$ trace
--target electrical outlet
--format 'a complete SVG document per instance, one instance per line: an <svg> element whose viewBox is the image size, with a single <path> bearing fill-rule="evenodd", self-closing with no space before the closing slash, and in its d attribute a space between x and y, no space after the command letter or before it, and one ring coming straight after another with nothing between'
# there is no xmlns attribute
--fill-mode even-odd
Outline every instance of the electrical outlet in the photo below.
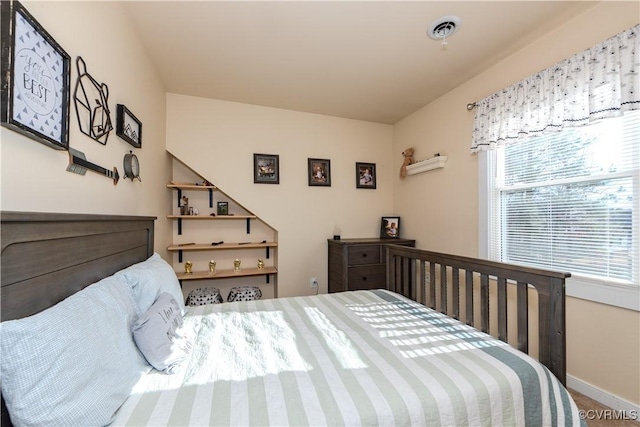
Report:
<svg viewBox="0 0 640 427"><path fill-rule="evenodd" d="M318 282L316 277L311 277L310 280L310 286L313 290L314 289L318 287Z"/></svg>

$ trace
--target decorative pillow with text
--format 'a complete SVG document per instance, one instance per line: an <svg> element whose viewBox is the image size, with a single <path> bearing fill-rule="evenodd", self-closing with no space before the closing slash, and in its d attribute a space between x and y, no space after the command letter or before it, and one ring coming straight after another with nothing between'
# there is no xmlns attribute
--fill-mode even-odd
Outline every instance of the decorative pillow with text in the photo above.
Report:
<svg viewBox="0 0 640 427"><path fill-rule="evenodd" d="M149 363L155 368L168 374L172 374L184 362L188 359L193 347L193 333L184 324L180 305L171 294L163 291L149 309L137 320L132 329L135 342Z"/></svg>

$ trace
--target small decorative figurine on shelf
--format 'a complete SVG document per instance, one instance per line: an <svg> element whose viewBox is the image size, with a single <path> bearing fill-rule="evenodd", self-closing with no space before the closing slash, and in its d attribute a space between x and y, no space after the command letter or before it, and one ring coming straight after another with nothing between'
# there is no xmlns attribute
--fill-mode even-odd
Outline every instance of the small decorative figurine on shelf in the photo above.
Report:
<svg viewBox="0 0 640 427"><path fill-rule="evenodd" d="M241 262L240 260L236 258L234 261L234 272L239 272L240 270Z"/></svg>
<svg viewBox="0 0 640 427"><path fill-rule="evenodd" d="M185 273L188 274L192 274L192 265L193 265L191 261L186 261L185 264Z"/></svg>
<svg viewBox="0 0 640 427"><path fill-rule="evenodd" d="M264 269L264 262L263 258L258 258L258 269Z"/></svg>
<svg viewBox="0 0 640 427"><path fill-rule="evenodd" d="M415 160L413 156L414 154L414 149L412 148L406 148L402 153L404 159L400 172L400 179L404 179L407 175L407 166L411 165L411 164L415 163Z"/></svg>
<svg viewBox="0 0 640 427"><path fill-rule="evenodd" d="M211 273L215 273L216 265L216 261L214 260L210 260L209 263L209 272Z"/></svg>
<svg viewBox="0 0 640 427"><path fill-rule="evenodd" d="M180 204L179 202L180 208L180 215L188 215L189 213L188 198L185 196L183 196L180 200Z"/></svg>

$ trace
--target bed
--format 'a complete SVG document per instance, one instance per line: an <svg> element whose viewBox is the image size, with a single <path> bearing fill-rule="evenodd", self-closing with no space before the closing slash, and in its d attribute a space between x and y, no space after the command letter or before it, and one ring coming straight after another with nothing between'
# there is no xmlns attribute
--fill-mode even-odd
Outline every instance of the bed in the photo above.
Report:
<svg viewBox="0 0 640 427"><path fill-rule="evenodd" d="M140 275L172 270L153 251L153 218L2 212L2 389L13 418L29 424L13 412L23 411L14 389L16 365L30 370L42 355L5 344L12 339L20 345L34 345L9 320L18 319L26 324L67 304L72 316L86 308L74 330L85 328L98 339L71 355L61 351L54 364L50 355L44 356L44 368L34 381L46 385L35 397L53 402L33 401L40 423L47 422L49 408L64 419L87 424L147 425L581 425L577 408L564 387L564 275L392 246L387 255L389 289L191 307L181 319L190 339L187 355L167 373L151 368L137 347L130 328L143 311L151 311L164 293L149 290ZM528 351L528 317L524 312L531 286L538 287L540 363L519 350L471 326L479 316L479 329L489 330L490 290L496 287L499 336L507 338L507 288L513 279L517 291L519 348ZM100 304L69 304L79 295L95 293L120 298L132 289L132 302L106 304L103 314ZM63 323L45 322L49 332L32 333L33 340L49 337L72 321L66 316ZM98 352L101 362L82 361L111 339L118 343ZM72 417L83 416L104 411L107 422ZM60 373L53 373L68 355L76 359ZM460 295L465 304L466 322L458 321ZM94 314L107 316L95 327L87 326ZM123 335L112 339L105 335L123 328ZM3 403L3 426L11 421ZM124 315L110 315L116 304ZM113 347L122 353L103 357ZM83 391L75 394L68 390L81 385ZM482 295L473 303L474 287ZM163 276L162 287L174 282ZM82 367L81 372L72 371L74 363ZM7 357L6 350L22 356ZM126 283L136 276L136 286ZM72 341L62 349L74 348Z"/></svg>

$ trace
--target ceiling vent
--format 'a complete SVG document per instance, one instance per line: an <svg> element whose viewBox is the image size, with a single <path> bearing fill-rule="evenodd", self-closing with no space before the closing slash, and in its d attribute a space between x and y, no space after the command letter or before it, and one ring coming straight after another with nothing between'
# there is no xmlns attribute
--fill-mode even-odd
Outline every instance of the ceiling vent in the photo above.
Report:
<svg viewBox="0 0 640 427"><path fill-rule="evenodd" d="M456 16L445 16L437 20L432 23L427 31L427 35L433 40L442 41L443 44L446 44L446 39L452 36L458 29L460 25L460 18Z"/></svg>

